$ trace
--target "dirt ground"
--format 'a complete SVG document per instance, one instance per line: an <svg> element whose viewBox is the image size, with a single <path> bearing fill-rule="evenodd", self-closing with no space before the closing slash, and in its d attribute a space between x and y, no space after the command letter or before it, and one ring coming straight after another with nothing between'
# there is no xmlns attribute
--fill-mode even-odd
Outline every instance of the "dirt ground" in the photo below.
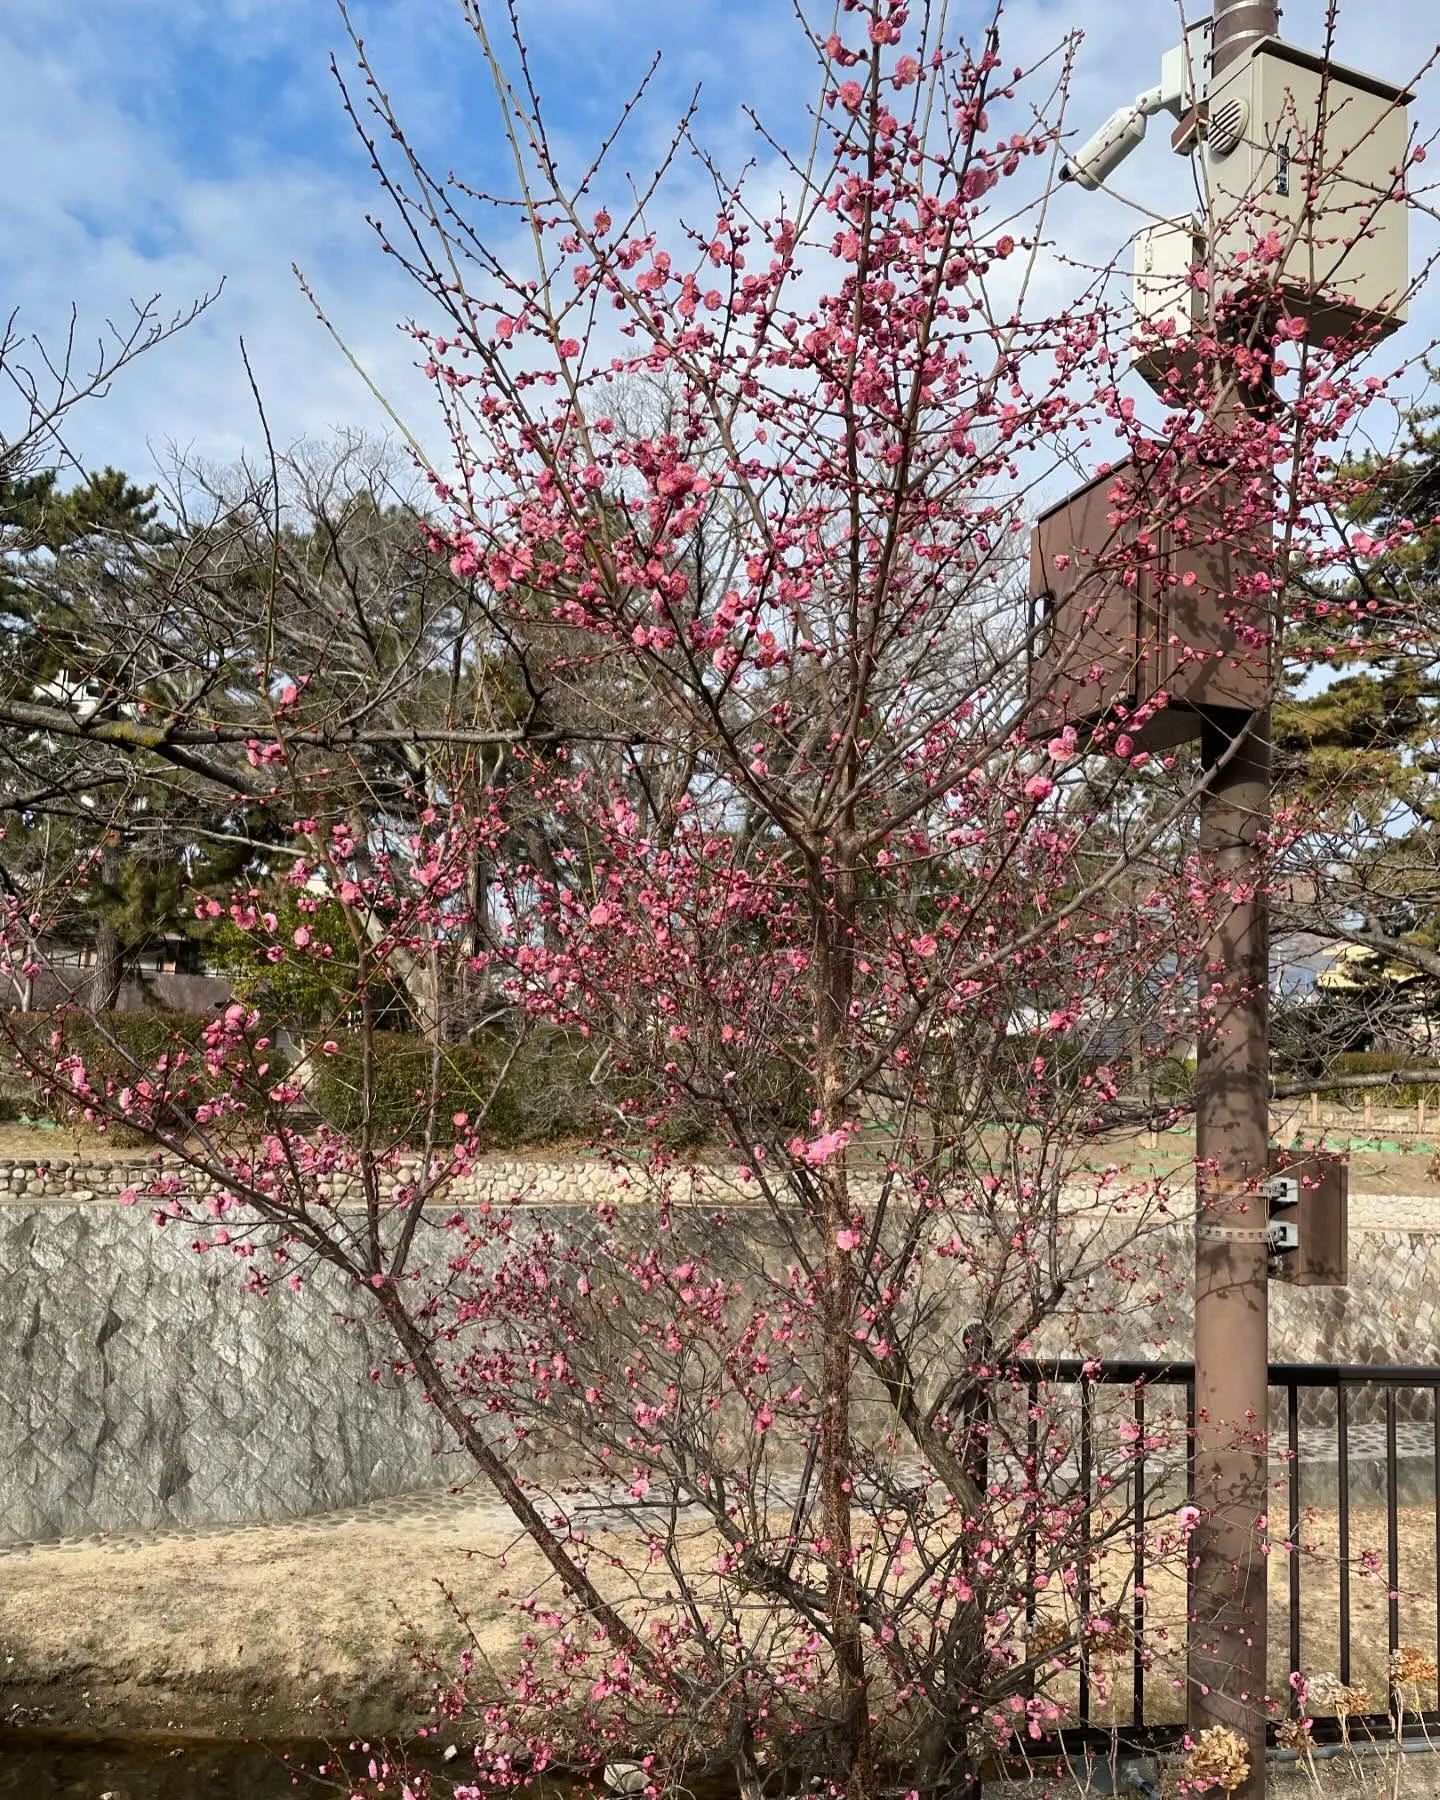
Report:
<svg viewBox="0 0 1440 1800"><path fill-rule="evenodd" d="M516 1539L494 1502L440 1494L280 1525L149 1538L94 1538L0 1554L0 1725L103 1730L204 1730L216 1735L305 1736L334 1714L361 1730L396 1729L425 1717L433 1678L414 1665L412 1645L420 1642L448 1671L468 1647L501 1669L514 1660L520 1633L517 1601L545 1589L550 1571L525 1539ZM1375 1568L1386 1541L1383 1512L1356 1508L1351 1515L1352 1681L1372 1687L1377 1712L1385 1708L1387 1637L1385 1581ZM1303 1522L1301 1663L1311 1673L1340 1667L1335 1512L1311 1510ZM1426 1507L1399 1512L1400 1640L1434 1655L1436 1572L1433 1514ZM1146 1642L1157 1657L1145 1687L1149 1723L1181 1717L1177 1685L1184 1634L1184 1591L1179 1574L1156 1571L1150 1578ZM1271 1562L1271 1689L1284 1693L1288 1674L1288 1557L1277 1550ZM1121 1725L1131 1721L1127 1656L1114 1666L1112 1705L1095 1707L1095 1723ZM1057 1697L1070 1699L1074 1678L1061 1678ZM714 1546L696 1551L709 1568ZM1434 1688L1415 1698L1435 1707Z"/></svg>
<svg viewBox="0 0 1440 1800"><path fill-rule="evenodd" d="M1350 1684L1368 1689L1373 1699L1365 1710L1383 1714L1388 1706L1389 1623L1387 1518L1382 1508L1352 1506L1349 1523ZM1309 1676L1341 1670L1339 1519L1334 1509L1305 1508L1301 1516L1298 1567L1300 1634L1298 1666ZM1153 1659L1145 1680L1146 1721L1154 1725L1184 1721L1183 1675L1186 1632L1186 1595L1183 1574L1173 1564L1148 1574L1143 1642ZM1434 1659L1437 1645L1435 1514L1428 1506L1397 1508L1397 1642ZM1102 1727L1132 1724L1131 1623L1131 1550L1121 1544L1101 1559L1093 1582L1096 1609L1114 1605L1123 1628L1120 1656L1098 1660L1091 1716ZM1289 1603L1292 1562L1284 1544L1272 1538L1269 1561L1267 1645L1270 1692L1286 1695L1291 1668ZM1439 1703L1434 1683L1406 1694L1407 1706L1432 1711ZM1069 1674L1056 1682L1057 1695L1075 1704L1077 1679ZM1315 1705L1316 1716L1326 1717L1327 1708Z"/></svg>
<svg viewBox="0 0 1440 1800"><path fill-rule="evenodd" d="M80 1125L56 1125L7 1121L0 1123L0 1159L22 1159L56 1157L72 1157L132 1159L145 1154L143 1147L138 1148L128 1133L99 1132Z"/></svg>
<svg viewBox="0 0 1440 1800"><path fill-rule="evenodd" d="M1431 1179L1428 1168L1437 1151L1433 1142L1390 1138L1380 1131L1364 1132L1358 1114L1352 1124L1328 1126L1323 1140L1327 1146L1350 1154L1350 1194L1434 1194L1440 1199L1440 1184ZM1169 1175L1180 1188L1190 1185L1194 1150L1193 1133L1178 1130L1159 1134L1153 1145L1145 1134L1117 1134L1107 1138L1081 1159L1084 1165L1102 1170L1112 1162L1135 1174ZM1390 1148L1351 1148L1388 1142ZM1305 1133L1307 1141L1315 1134Z"/></svg>
<svg viewBox="0 0 1440 1800"><path fill-rule="evenodd" d="M0 1723L12 1726L140 1731L203 1730L212 1735L307 1736L341 1715L359 1730L395 1728L425 1716L430 1683L412 1664L410 1639L417 1638L450 1663L466 1645L467 1633L444 1596L448 1585L483 1653L507 1661L519 1637L512 1595L526 1594L543 1576L538 1557L490 1520L477 1530L473 1509L443 1501L387 1509L383 1506L283 1525L141 1539L109 1538L38 1547L0 1557Z"/></svg>

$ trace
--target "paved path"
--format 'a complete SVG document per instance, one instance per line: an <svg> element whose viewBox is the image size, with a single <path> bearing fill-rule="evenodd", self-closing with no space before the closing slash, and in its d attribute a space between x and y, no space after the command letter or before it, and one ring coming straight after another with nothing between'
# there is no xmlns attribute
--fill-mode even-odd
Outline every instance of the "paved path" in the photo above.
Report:
<svg viewBox="0 0 1440 1800"><path fill-rule="evenodd" d="M387 1498L344 1509L242 1524L178 1525L152 1531L99 1532L44 1540L18 1540L0 1544L0 1559L38 1551L101 1551L117 1553L165 1542L200 1542L213 1539L246 1540L278 1531L323 1534L350 1524L379 1524L401 1521L474 1529L488 1534L514 1526L513 1516L501 1501L479 1492L433 1491Z"/></svg>
<svg viewBox="0 0 1440 1800"><path fill-rule="evenodd" d="M278 1531L323 1535L346 1526L408 1522L490 1537L520 1530L507 1506L479 1484L461 1492L438 1490L385 1498L349 1508L260 1522L168 1527L152 1531L122 1531L0 1543L0 1558L23 1556L34 1551L99 1551L116 1554L161 1543L188 1543L219 1539L241 1542ZM636 1503L623 1484L594 1485L556 1497L553 1507L564 1506L571 1520L588 1531L638 1530L664 1502ZM1436 1431L1432 1424L1401 1422L1396 1431L1397 1461L1416 1469L1432 1467L1436 1452ZM1349 1425L1349 1463L1368 1465L1379 1476L1386 1456L1385 1427L1378 1422ZM1306 1427L1300 1431L1301 1470L1332 1467L1338 1462L1334 1427ZM776 1510L792 1506L798 1497L799 1474L781 1473L771 1486L771 1504ZM699 1506L682 1509L681 1517L700 1522L705 1514ZM1150 1457L1151 1478L1161 1475L1165 1457ZM1272 1463L1272 1479L1282 1479L1285 1463L1278 1456Z"/></svg>

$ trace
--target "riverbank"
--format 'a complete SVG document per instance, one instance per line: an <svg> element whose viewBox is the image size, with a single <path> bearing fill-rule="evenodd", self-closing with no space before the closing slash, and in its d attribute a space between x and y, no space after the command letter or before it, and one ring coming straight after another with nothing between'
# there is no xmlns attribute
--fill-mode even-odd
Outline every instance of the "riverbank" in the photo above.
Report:
<svg viewBox="0 0 1440 1800"><path fill-rule="evenodd" d="M364 1733L407 1729L427 1719L430 1682L411 1657L415 1640L452 1664L473 1633L475 1648L503 1665L519 1640L515 1599L544 1580L544 1567L492 1503L455 1495L431 1495L271 1526L137 1535L117 1534L11 1549L0 1558L0 1725L51 1730L193 1732L219 1737L283 1739L352 1730Z"/></svg>
<svg viewBox="0 0 1440 1800"><path fill-rule="evenodd" d="M555 1576L499 1503L478 1490L387 1501L277 1525L105 1535L0 1550L0 1731L183 1734L267 1742L407 1733L432 1721L433 1685L454 1676L466 1651L475 1659L477 1686L494 1685L519 1662L523 1600L555 1596ZM1350 1591L1352 1678L1381 1694L1386 1682L1388 1591L1364 1569L1379 1564L1388 1526L1385 1511L1372 1505L1350 1508L1350 1553L1361 1564ZM1337 1607L1338 1513L1311 1504L1305 1509L1301 1655L1307 1669L1331 1666L1341 1630ZM1395 1514L1400 1642L1425 1645L1433 1631L1436 1576L1433 1510L1428 1503ZM634 1566L636 1512L621 1490L593 1491L577 1518L607 1564ZM1271 1583L1271 1682L1278 1693L1286 1686L1289 1560L1276 1558ZM1173 1643L1183 1637L1184 1593L1170 1572L1149 1583L1148 1630ZM715 1540L699 1517L678 1548L703 1584L713 1565ZM1150 1723L1179 1721L1164 1667L1146 1684ZM1113 1716L1100 1704L1096 1721L1124 1725L1129 1685L1120 1685ZM1073 1679L1060 1690L1074 1704Z"/></svg>

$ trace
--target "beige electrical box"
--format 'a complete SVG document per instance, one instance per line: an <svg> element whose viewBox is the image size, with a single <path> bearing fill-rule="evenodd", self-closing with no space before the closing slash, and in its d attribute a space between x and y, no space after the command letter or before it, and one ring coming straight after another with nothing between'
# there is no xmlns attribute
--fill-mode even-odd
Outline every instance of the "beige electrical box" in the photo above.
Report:
<svg viewBox="0 0 1440 1800"><path fill-rule="evenodd" d="M1204 322L1206 299L1203 289L1196 285L1194 270L1205 265L1205 243L1202 224L1193 217L1159 222L1138 233L1135 243L1133 303L1133 367L1158 391L1190 376L1196 360L1191 341Z"/></svg>
<svg viewBox="0 0 1440 1800"><path fill-rule="evenodd" d="M1204 159L1217 279L1223 293L1240 293L1273 284L1285 311L1305 319L1311 342L1348 335L1359 326L1384 336L1406 322L1409 285L1408 204L1404 189L1410 95L1387 82L1347 69L1273 38L1216 77L1209 91ZM1278 265L1255 256L1273 233L1283 253Z"/></svg>

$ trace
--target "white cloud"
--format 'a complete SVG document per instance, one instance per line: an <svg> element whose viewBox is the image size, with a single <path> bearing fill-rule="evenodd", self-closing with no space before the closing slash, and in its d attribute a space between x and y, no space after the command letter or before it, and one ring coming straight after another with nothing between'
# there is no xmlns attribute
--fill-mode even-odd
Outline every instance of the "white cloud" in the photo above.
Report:
<svg viewBox="0 0 1440 1800"><path fill-rule="evenodd" d="M260 435L237 344L244 336L276 436L283 441L342 423L377 425L378 410L317 323L289 273L298 260L363 363L427 433L435 422L398 323L419 303L417 293L379 249L363 217L379 196L342 116L325 60L343 40L331 0L154 0L121 10L56 0L0 20L0 156L13 175L0 191L0 268L26 327L53 336L75 302L90 333L156 291L177 308L225 277L225 293L203 320L125 373L110 396L76 420L74 439L88 462L116 461L141 474L153 448L175 440L213 461L256 446ZM611 123L617 95L643 67L653 33L664 36L669 51L648 116L618 153L618 166L640 170L667 138L675 112L697 79L708 87L698 135L728 164L764 151L738 104L746 98L802 136L795 109L813 90L813 62L784 5L758 3L748 12L702 0L661 13L626 0L540 0L530 8L536 72L560 119L559 142L577 156ZM498 148L479 120L485 74L456 0L368 0L355 9L382 78L426 154L482 179ZM1028 63L1078 24L1085 29L1069 118L1082 133L1152 80L1179 24L1170 6L1111 0L1062 7L1049 0L1017 0L1007 13L1006 58ZM1420 12L1395 0L1349 1L1342 15L1336 53L1377 73L1405 79L1433 48ZM1111 196L1070 193L1060 198L1051 222L1077 260L1104 264L1138 217ZM1156 212L1180 211L1188 204L1187 170L1168 153L1163 119L1123 172L1123 190ZM1283 23L1295 41L1319 42L1322 0L1292 0ZM204 91L217 80L258 83L253 127L234 117L234 94ZM1427 304L1405 337L1412 349L1430 337L1437 310ZM686 175L684 211L703 205L703 183ZM225 113L225 130L205 135L205 105ZM1419 251L1435 247L1433 225L1416 221ZM1062 276L1050 270L1046 290L1061 299ZM1420 119L1434 119L1433 101L1422 95Z"/></svg>

